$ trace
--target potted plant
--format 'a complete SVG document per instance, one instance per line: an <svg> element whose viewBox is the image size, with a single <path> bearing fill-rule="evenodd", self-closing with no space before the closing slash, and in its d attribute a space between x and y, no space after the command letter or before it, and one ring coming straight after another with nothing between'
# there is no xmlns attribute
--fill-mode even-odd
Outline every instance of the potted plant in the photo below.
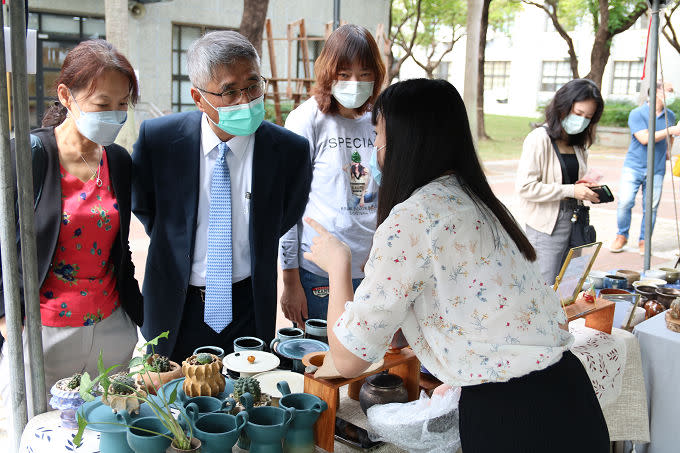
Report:
<svg viewBox="0 0 680 453"><path fill-rule="evenodd" d="M52 396L50 400L50 406L60 411L60 416L63 427L70 428L77 428L76 415L76 411L84 402L80 395L80 383L82 375L79 372L74 375L58 380L54 385L50 391Z"/></svg>
<svg viewBox="0 0 680 453"><path fill-rule="evenodd" d="M155 389L160 387L169 382L182 376L182 368L178 363L171 361L168 357L154 353L155 354L148 354L144 357L146 362L150 367L147 373L138 374L138 383L143 386L150 393L155 394Z"/></svg>
<svg viewBox="0 0 680 453"><path fill-rule="evenodd" d="M222 362L216 355L208 353L200 353L187 358L182 364L182 371L185 377L183 388L184 393L189 397L204 396L215 396L224 391L226 385L225 378L222 374Z"/></svg>
<svg viewBox="0 0 680 453"><path fill-rule="evenodd" d="M246 409L241 402L241 396L246 393L251 393L254 402L253 407L267 406L271 405L271 397L269 394L261 392L260 382L255 377L240 377L235 381L233 394L229 395L236 400L237 403L232 412L234 416L239 412Z"/></svg>
<svg viewBox="0 0 680 453"><path fill-rule="evenodd" d="M177 387L168 395L164 392L158 392L158 387L150 380L152 387L157 396L151 397L136 384L134 376L160 372L148 361L146 356L133 357L129 364L129 368L136 371L109 376L110 373L122 365L114 365L105 369L103 363L101 351L98 362L99 375L92 379L87 372L83 374L80 381L80 396L85 401L93 401L94 399L90 392L99 385L103 392L102 401L110 400L110 395L123 400L127 399L145 403L164 427L169 433L158 432L148 429L121 423L115 424L151 434L165 437L171 440L170 451L200 451L200 440L193 438L193 432L191 424L184 412L180 410L180 417L185 418L187 423L182 423L172 415L171 409L177 397ZM78 413L78 431L73 441L76 446L81 445L83 432L89 422ZM159 339L168 337L168 330L137 349L142 353L149 345L154 355L153 349L158 343ZM183 424L187 426L188 432L184 429Z"/></svg>

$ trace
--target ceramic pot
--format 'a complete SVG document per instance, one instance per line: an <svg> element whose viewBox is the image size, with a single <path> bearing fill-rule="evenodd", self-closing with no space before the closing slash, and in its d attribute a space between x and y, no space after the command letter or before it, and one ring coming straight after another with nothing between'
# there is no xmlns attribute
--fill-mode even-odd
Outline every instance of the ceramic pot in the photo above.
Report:
<svg viewBox="0 0 680 453"><path fill-rule="evenodd" d="M182 449L178 449L171 443L169 447L166 449L165 453L202 453L202 445L200 440L194 437L190 439L191 445L191 449L187 450Z"/></svg>
<svg viewBox="0 0 680 453"><path fill-rule="evenodd" d="M396 402L400 403L404 403L408 402L408 393L404 385L401 377L385 372L384 372L367 377L360 391L359 400L362 411L366 414L368 408L376 404L383 404Z"/></svg>
<svg viewBox="0 0 680 453"><path fill-rule="evenodd" d="M646 312L647 319L648 319L661 313L664 311L664 306L660 303L655 300L649 300L644 304L644 308Z"/></svg>
<svg viewBox="0 0 680 453"><path fill-rule="evenodd" d="M635 292L641 295L642 299L645 301L655 299L656 295L656 287L652 286L642 285L638 285L640 286L635 287Z"/></svg>
<svg viewBox="0 0 680 453"><path fill-rule="evenodd" d="M170 436L170 432L161 422L157 417L142 417L128 422L126 437L129 447L136 453L163 453L167 449L171 442L170 438L164 436Z"/></svg>
<svg viewBox="0 0 680 453"><path fill-rule="evenodd" d="M76 411L84 402L79 393L79 389L70 389L67 387L72 377L67 377L56 382L50 391L51 397L49 403L51 407L60 411L61 426L70 429L77 429Z"/></svg>
<svg viewBox="0 0 680 453"><path fill-rule="evenodd" d="M182 371L185 376L183 387L183 391L188 397L203 396L215 396L224 391L226 383L225 378L221 373L222 369L222 361L216 355L211 354L214 359L210 364L192 364L191 361L197 356L193 355L182 363Z"/></svg>
<svg viewBox="0 0 680 453"><path fill-rule="evenodd" d="M305 338L309 338L318 340L328 344L327 327L327 321L323 319L309 319L305 321Z"/></svg>
<svg viewBox="0 0 680 453"><path fill-rule="evenodd" d="M666 275L665 271L661 270L654 269L650 269L648 270L643 272L643 277L646 278L650 278L665 279Z"/></svg>
<svg viewBox="0 0 680 453"><path fill-rule="evenodd" d="M282 396L279 402L279 407L286 409L295 409L295 416L286 434L283 447L284 453L314 453L315 449L314 434L314 425L322 412L328 408L327 403L314 395L303 393L291 393L288 383L285 381L281 381L276 385Z"/></svg>
<svg viewBox="0 0 680 453"><path fill-rule="evenodd" d="M222 413L211 413L200 416L194 423L194 436L200 440L202 445L201 449L202 453L218 453L227 451L231 451L247 422L248 418L247 412L243 411L236 416Z"/></svg>
<svg viewBox="0 0 680 453"><path fill-rule="evenodd" d="M299 338L303 338L305 334L301 329L293 327L285 327L278 330L277 335L270 344L270 351L274 353L276 344L284 342L290 340Z"/></svg>
<svg viewBox="0 0 680 453"><path fill-rule="evenodd" d="M627 280L627 286L630 287L632 286L633 282L638 281L640 278L640 273L635 271L622 269L617 271L615 275L623 277Z"/></svg>
<svg viewBox="0 0 680 453"><path fill-rule="evenodd" d="M673 319L680 319L680 297L674 299L670 306L670 314Z"/></svg>
<svg viewBox="0 0 680 453"><path fill-rule="evenodd" d="M589 279L590 277L593 282L594 288L596 289L600 289L604 288L604 278L606 275L606 273L602 271L591 271L589 274Z"/></svg>
<svg viewBox="0 0 680 453"><path fill-rule="evenodd" d="M254 337L240 337L235 339L233 343L233 348L234 352L253 350L264 350L264 343L261 339Z"/></svg>
<svg viewBox="0 0 680 453"><path fill-rule="evenodd" d="M680 290L673 288L656 288L657 301L659 302L666 308L664 309L669 309L671 303L676 297L680 296Z"/></svg>
<svg viewBox="0 0 680 453"><path fill-rule="evenodd" d="M604 279L604 287L614 289L626 289L628 286L627 278L612 274L607 274Z"/></svg>
<svg viewBox="0 0 680 453"><path fill-rule="evenodd" d="M291 421L294 419L296 410L292 408L284 409L280 407L265 406L257 407L253 407L253 396L249 393L245 393L241 398L241 402L248 412L248 421L242 434L239 438L238 446L243 449L250 450L251 453L283 453L282 444Z"/></svg>
<svg viewBox="0 0 680 453"><path fill-rule="evenodd" d="M197 355L200 353L207 353L212 354L216 356L222 360L225 356L225 352L223 348L216 346L203 346L197 348L193 351L193 355Z"/></svg>
<svg viewBox="0 0 680 453"><path fill-rule="evenodd" d="M151 371L139 375L138 382L149 393L155 395L156 393L156 389L158 389L167 383L175 379L182 377L182 369L180 365L173 361L169 361L170 367L171 367L170 371L157 373ZM149 356L147 359L147 363L151 365L153 361L153 356Z"/></svg>
<svg viewBox="0 0 680 453"><path fill-rule="evenodd" d="M673 268L667 268L663 267L665 268L659 268L659 270L665 272L665 277L660 277L664 279L670 284L677 282L680 277L680 270Z"/></svg>

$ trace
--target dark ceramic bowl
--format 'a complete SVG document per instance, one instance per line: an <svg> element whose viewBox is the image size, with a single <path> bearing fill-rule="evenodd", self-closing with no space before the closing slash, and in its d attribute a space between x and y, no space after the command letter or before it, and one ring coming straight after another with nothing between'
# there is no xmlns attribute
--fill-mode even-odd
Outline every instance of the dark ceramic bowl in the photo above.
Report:
<svg viewBox="0 0 680 453"><path fill-rule="evenodd" d="M673 288L657 288L656 291L657 297L657 301L661 303L666 309L670 308L670 304L676 297L680 297L680 290Z"/></svg>
<svg viewBox="0 0 680 453"><path fill-rule="evenodd" d="M636 293L641 295L641 296L644 301L651 300L656 298L656 292L657 288L653 286L641 285L635 288Z"/></svg>
<svg viewBox="0 0 680 453"><path fill-rule="evenodd" d="M631 294L629 291L621 289L609 288L605 288L600 291L600 295L613 294Z"/></svg>
<svg viewBox="0 0 680 453"><path fill-rule="evenodd" d="M628 287L631 287L634 281L636 281L640 279L640 273L635 271L630 270L620 269L619 271L618 269L615 275L620 276L626 278Z"/></svg>

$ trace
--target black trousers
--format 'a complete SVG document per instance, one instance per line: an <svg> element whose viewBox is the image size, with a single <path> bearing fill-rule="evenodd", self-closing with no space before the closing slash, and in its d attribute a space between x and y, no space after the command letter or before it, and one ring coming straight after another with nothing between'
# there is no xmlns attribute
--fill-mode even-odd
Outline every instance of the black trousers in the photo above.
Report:
<svg viewBox="0 0 680 453"><path fill-rule="evenodd" d="M515 453L609 453L609 434L603 414L589 378L580 361L570 351L566 351L560 361L543 370L533 372L525 376L500 383L490 383L463 387L459 404L461 445L464 453L489 453L494 452Z"/></svg>
<svg viewBox="0 0 680 453"><path fill-rule="evenodd" d="M233 352L233 340L242 336L255 336L255 323L251 279L248 278L232 285L232 308L233 320L222 332L217 333L204 322L204 301L200 289L192 286L188 288L185 306L175 346L169 358L180 364L185 359L191 356L196 347L205 346L218 346L224 349L226 355Z"/></svg>

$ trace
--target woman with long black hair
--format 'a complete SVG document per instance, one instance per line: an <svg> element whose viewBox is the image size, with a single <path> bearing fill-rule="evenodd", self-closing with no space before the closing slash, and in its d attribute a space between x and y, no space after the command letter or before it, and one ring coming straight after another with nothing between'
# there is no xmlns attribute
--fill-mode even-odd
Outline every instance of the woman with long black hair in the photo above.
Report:
<svg viewBox="0 0 680 453"><path fill-rule="evenodd" d="M609 444L607 427L590 381L580 361L568 349L574 338L559 325L567 322L556 295L545 283L535 262L535 251L504 205L493 195L474 148L465 107L456 89L446 81L418 79L400 82L387 88L376 101L373 113L377 134L373 171L383 173L379 194L378 225L365 271L366 276L354 295L351 283L351 251L313 219L304 219L318 232L306 257L328 272L330 281L329 343L336 368L346 377L358 376L372 363L382 358L396 331L400 328L422 364L446 385L463 386L459 405L462 448L466 452L608 452ZM566 419L576 436L566 436L564 429Z"/></svg>
<svg viewBox="0 0 680 453"><path fill-rule="evenodd" d="M599 202L598 195L589 188L594 184L582 180L587 171L587 150L594 140L595 127L601 116L605 104L595 83L587 79L575 79L561 87L547 107L545 124L531 132L525 139L516 177L516 190L519 196L520 216L526 227L526 234L536 251L538 261L543 277L548 284L553 284L569 249L572 229L572 214L580 201Z"/></svg>

